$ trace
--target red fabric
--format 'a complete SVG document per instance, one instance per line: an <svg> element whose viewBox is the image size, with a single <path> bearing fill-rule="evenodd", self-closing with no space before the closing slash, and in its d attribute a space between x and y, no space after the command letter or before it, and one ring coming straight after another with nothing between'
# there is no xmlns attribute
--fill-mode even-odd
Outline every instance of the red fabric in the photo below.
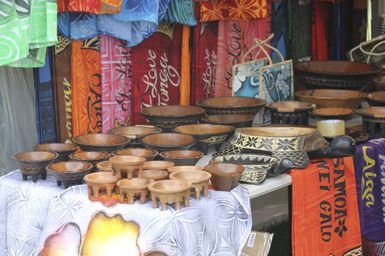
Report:
<svg viewBox="0 0 385 256"><path fill-rule="evenodd" d="M329 55L329 46L328 48L330 26L329 22L331 13L331 4L326 2L314 2L313 5L313 14L312 37L312 60L327 60Z"/></svg>
<svg viewBox="0 0 385 256"><path fill-rule="evenodd" d="M137 124L146 122L140 112L143 107L162 105L172 105L179 104L180 100L180 88L181 75L180 77L181 65L182 25L168 25L168 27L161 26L157 29L164 32L157 32L137 46L132 48L132 71L134 111L133 121Z"/></svg>

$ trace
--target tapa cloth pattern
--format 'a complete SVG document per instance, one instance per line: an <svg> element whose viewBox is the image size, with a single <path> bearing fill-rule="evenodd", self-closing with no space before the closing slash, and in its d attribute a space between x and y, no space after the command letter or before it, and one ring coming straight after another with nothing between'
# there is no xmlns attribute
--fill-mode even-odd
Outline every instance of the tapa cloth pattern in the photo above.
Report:
<svg viewBox="0 0 385 256"><path fill-rule="evenodd" d="M361 246L360 223L357 205L357 198L353 160L350 156L346 158L326 159L316 160L305 169L301 170L293 170L289 173L292 177L292 253L294 256L301 255L334 255L338 256L355 255L350 253L357 252L361 252Z"/></svg>

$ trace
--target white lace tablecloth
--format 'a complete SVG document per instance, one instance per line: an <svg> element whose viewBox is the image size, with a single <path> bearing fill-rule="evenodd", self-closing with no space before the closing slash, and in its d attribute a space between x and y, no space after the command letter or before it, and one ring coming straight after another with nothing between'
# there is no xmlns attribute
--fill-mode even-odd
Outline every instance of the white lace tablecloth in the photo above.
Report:
<svg viewBox="0 0 385 256"><path fill-rule="evenodd" d="M79 236L73 236L73 244L71 245L71 236L66 242L69 249L78 243L78 237L84 238L89 222L97 213L101 212L110 217L120 214L127 221L134 221L140 226L140 234L138 240L138 245L142 253L153 251L162 251L169 255L238 255L244 244L251 229L252 223L248 191L240 185L230 192L209 191L209 197L198 200L190 198L190 207L175 211L171 206L165 211L152 208L151 202L142 205L137 201L134 205L123 204L107 207L99 202L91 202L88 198L86 185L74 186L66 190L57 187L55 182L49 175L46 182L40 180L35 184L29 181L21 181L21 174L16 171L0 178L0 255L36 255L42 250L48 237L56 233L66 225L70 223L78 227ZM74 256L79 254L80 248L79 249L65 255Z"/></svg>

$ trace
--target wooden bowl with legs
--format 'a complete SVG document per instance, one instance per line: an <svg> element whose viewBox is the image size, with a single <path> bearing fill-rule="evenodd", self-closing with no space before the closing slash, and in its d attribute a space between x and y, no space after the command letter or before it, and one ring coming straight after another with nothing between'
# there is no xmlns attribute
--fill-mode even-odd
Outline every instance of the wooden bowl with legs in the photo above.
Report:
<svg viewBox="0 0 385 256"><path fill-rule="evenodd" d="M183 180L163 180L151 183L148 187L151 193L151 198L153 202L153 207L156 208L158 207L158 199L160 202L162 211L167 209L167 204L171 204L175 203L175 210L179 210L181 206L181 203L184 203L185 207L189 207L190 191L192 184Z"/></svg>
<svg viewBox="0 0 385 256"><path fill-rule="evenodd" d="M209 180L211 178L211 174L207 172L203 171L177 171L170 174L170 178L174 180L175 179L183 180L191 183L192 185L192 189L194 190L196 199L200 198L201 192L206 197L208 196L208 192Z"/></svg>
<svg viewBox="0 0 385 256"><path fill-rule="evenodd" d="M88 193L90 200L95 199L105 194L107 197L111 197L113 192L114 192L118 178L113 175L112 173L108 172L95 172L97 173L92 173L85 175L84 180L86 183L88 187Z"/></svg>
<svg viewBox="0 0 385 256"><path fill-rule="evenodd" d="M120 201L121 203L128 202L128 204L133 204L136 196L140 198L140 203L145 203L147 199L148 191L148 187L149 181L148 179L140 178L134 178L132 179L123 179L117 182L117 186L119 187L120 197Z"/></svg>

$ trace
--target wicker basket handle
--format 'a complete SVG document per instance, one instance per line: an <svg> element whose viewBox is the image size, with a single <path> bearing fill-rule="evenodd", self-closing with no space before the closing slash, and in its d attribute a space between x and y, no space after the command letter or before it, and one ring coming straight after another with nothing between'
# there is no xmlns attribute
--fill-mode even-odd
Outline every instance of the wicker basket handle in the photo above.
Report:
<svg viewBox="0 0 385 256"><path fill-rule="evenodd" d="M256 56L258 56L261 50L267 59L268 59L269 65L272 65L273 63L272 59L271 59L270 55L265 48L265 47L272 50L272 51L277 53L277 54L281 60L280 62L284 62L284 58L281 52L276 48L267 43L269 41L274 37L274 34L272 33L266 38L262 40L258 39L255 39L256 44L249 48L243 56L242 61L242 63L246 62L245 60L247 55L249 55L253 50L258 49Z"/></svg>

